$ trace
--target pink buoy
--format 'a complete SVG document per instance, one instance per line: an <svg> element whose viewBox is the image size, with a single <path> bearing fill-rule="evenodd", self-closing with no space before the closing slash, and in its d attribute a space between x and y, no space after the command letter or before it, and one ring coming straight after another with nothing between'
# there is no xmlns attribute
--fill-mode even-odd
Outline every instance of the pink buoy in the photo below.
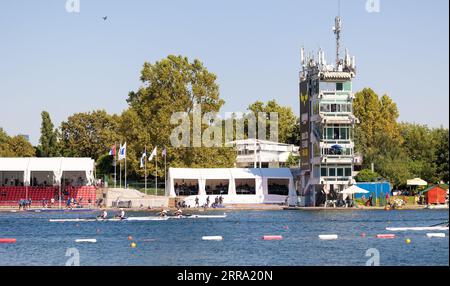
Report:
<svg viewBox="0 0 450 286"><path fill-rule="evenodd" d="M396 237L395 234L377 234L376 237L379 238L394 238Z"/></svg>
<svg viewBox="0 0 450 286"><path fill-rule="evenodd" d="M366 234L364 232L359 235L362 237L366 237Z"/></svg>
<svg viewBox="0 0 450 286"><path fill-rule="evenodd" d="M263 238L263 240L281 240L284 238L280 235L264 235Z"/></svg>
<svg viewBox="0 0 450 286"><path fill-rule="evenodd" d="M16 241L16 239L14 238L0 238L0 243L15 243Z"/></svg>

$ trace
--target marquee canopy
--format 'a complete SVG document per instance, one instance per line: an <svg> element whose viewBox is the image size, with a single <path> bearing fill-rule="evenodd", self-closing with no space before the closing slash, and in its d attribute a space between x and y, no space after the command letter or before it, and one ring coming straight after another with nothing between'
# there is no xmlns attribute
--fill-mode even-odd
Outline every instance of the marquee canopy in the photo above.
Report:
<svg viewBox="0 0 450 286"><path fill-rule="evenodd" d="M92 182L94 177L94 160L90 158L68 158L64 157L46 158L41 158L31 157L29 158L0 158L0 172L22 172L26 183L30 183L30 174L33 172L51 172L58 183L65 172L73 172L84 173L88 182Z"/></svg>

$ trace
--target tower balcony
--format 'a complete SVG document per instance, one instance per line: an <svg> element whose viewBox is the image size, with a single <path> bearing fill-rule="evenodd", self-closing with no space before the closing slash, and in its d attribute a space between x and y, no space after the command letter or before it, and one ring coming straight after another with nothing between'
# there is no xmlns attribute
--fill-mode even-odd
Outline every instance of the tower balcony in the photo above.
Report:
<svg viewBox="0 0 450 286"><path fill-rule="evenodd" d="M359 123L359 120L350 112L320 112L316 118L315 122L319 121L323 124L355 124Z"/></svg>

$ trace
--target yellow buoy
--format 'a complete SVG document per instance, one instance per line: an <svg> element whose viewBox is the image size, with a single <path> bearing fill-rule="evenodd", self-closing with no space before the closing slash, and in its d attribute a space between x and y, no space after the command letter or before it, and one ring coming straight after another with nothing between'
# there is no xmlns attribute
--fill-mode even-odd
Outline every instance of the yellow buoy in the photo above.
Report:
<svg viewBox="0 0 450 286"><path fill-rule="evenodd" d="M411 242L412 241L408 238L405 240L406 244L410 244Z"/></svg>
<svg viewBox="0 0 450 286"><path fill-rule="evenodd" d="M134 248L138 245L134 242L133 242L129 245L133 248Z"/></svg>

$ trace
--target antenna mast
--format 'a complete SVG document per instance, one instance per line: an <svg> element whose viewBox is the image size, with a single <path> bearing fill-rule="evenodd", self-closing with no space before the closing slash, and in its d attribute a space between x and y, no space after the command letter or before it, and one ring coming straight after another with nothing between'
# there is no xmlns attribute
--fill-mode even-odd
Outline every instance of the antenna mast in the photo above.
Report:
<svg viewBox="0 0 450 286"><path fill-rule="evenodd" d="M339 52L340 50L340 37L341 27L340 8L340 0L338 2L338 16L335 17L335 25L333 28L334 33L336 36L336 68L338 68L340 60Z"/></svg>

